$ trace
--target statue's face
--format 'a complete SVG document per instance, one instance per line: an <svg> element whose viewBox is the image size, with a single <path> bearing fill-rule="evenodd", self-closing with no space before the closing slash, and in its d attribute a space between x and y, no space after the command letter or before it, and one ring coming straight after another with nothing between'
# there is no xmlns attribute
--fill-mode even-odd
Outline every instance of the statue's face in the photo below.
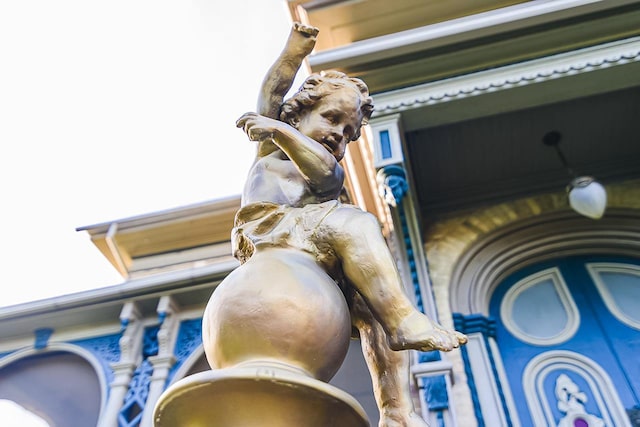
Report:
<svg viewBox="0 0 640 427"><path fill-rule="evenodd" d="M339 161L344 157L346 146L352 139L361 125L362 116L360 107L362 98L359 93L352 87L340 85L333 87L329 93L325 95L310 108L302 111L297 129L303 134L320 143Z"/></svg>

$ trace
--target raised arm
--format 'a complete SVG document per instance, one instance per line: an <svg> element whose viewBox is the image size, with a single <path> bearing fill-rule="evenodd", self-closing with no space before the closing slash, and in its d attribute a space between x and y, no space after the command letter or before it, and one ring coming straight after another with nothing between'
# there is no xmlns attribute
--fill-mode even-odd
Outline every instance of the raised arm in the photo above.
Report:
<svg viewBox="0 0 640 427"><path fill-rule="evenodd" d="M258 114L274 119L278 119L279 110L285 96L291 87L298 71L303 61L307 55L311 53L315 45L318 29L300 24L296 22L293 25L285 46L275 62L268 71L263 81L259 95L257 109Z"/></svg>

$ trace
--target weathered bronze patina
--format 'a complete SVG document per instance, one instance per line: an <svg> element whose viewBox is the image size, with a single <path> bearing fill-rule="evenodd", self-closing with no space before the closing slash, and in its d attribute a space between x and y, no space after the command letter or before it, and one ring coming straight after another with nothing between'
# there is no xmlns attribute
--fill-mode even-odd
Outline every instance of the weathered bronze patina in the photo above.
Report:
<svg viewBox="0 0 640 427"><path fill-rule="evenodd" d="M245 113L236 123L257 146L257 156L249 174L233 232L234 254L243 263L214 291L203 317L203 340L206 357L213 370L186 378L169 388L156 405L155 426L291 427L368 426L364 412L354 398L326 383L343 363L353 326L358 332L374 385L374 392L380 411L380 426L427 426L414 411L409 390L408 349L448 351L466 342L464 335L443 328L416 309L403 292L402 282L375 217L353 206L338 201L345 174L339 163L349 142L359 139L360 129L374 110L365 83L335 71L311 75L291 99L283 101L303 60L312 51L318 30L295 23L284 50L267 74L260 94L257 113Z"/></svg>

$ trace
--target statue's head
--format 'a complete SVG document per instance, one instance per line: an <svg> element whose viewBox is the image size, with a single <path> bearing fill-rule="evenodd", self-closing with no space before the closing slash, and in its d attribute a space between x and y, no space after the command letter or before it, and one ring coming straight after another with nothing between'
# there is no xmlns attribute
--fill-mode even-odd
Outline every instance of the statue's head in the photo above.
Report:
<svg viewBox="0 0 640 427"><path fill-rule="evenodd" d="M349 77L341 72L332 70L310 75L305 81L297 93L282 104L280 111L280 120L289 124L295 128L299 127L302 116L315 108L322 99L331 94L342 91L353 95L353 101L357 107L357 124L349 136L350 141L358 140L361 126L367 123L374 109L372 99L369 95L368 87L361 79ZM353 90L345 91L345 87Z"/></svg>

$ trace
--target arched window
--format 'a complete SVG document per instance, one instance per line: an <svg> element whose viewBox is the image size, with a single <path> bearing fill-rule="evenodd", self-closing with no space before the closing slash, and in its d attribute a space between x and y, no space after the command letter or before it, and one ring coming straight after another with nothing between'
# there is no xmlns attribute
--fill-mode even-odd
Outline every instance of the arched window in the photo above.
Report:
<svg viewBox="0 0 640 427"><path fill-rule="evenodd" d="M0 399L9 399L49 420L52 426L77 427L96 426L100 412L102 400L102 391L100 379L91 363L77 354L64 351L50 351L42 353L37 353L18 358L0 367Z"/></svg>
<svg viewBox="0 0 640 427"><path fill-rule="evenodd" d="M547 345L558 344L571 338L576 331L580 322L580 317L575 303L571 296L559 270L555 268L550 268L524 278L511 287L502 301L500 313L502 322L513 335L525 342L538 345Z"/></svg>
<svg viewBox="0 0 640 427"><path fill-rule="evenodd" d="M621 322L630 327L640 330L640 267L632 264L612 263L588 263L587 268L592 278L601 297L609 311Z"/></svg>

